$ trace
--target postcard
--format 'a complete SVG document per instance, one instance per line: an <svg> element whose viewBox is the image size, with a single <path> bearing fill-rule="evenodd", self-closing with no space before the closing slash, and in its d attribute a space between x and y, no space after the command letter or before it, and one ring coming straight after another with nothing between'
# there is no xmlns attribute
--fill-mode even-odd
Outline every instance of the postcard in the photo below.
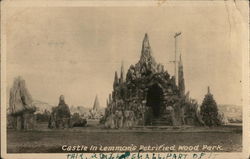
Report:
<svg viewBox="0 0 250 159"><path fill-rule="evenodd" d="M3 159L53 158L58 159L173 159L245 159L249 157L250 128L249 97L249 32L248 1L49 1L2 1L1 10L1 143L1 155Z"/></svg>

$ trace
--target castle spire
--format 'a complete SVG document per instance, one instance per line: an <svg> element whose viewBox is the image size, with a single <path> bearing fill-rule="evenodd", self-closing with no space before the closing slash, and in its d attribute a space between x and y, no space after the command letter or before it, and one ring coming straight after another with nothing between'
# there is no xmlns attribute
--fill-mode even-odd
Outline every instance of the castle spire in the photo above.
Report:
<svg viewBox="0 0 250 159"><path fill-rule="evenodd" d="M148 49L150 49L149 39L147 33L145 33L144 40L143 41L142 48L143 50Z"/></svg>
<svg viewBox="0 0 250 159"><path fill-rule="evenodd" d="M141 56L141 60L146 61L144 60L150 58L151 54L151 49L148 36L146 32L145 34L142 45Z"/></svg>
<svg viewBox="0 0 250 159"><path fill-rule="evenodd" d="M119 84L118 75L117 76L117 71L115 71L115 74L113 86L114 90Z"/></svg>
<svg viewBox="0 0 250 159"><path fill-rule="evenodd" d="M108 98L109 101L109 105L112 101L112 96L113 95L109 94L109 100Z"/></svg>
<svg viewBox="0 0 250 159"><path fill-rule="evenodd" d="M142 43L142 45L141 56L139 61L140 65L146 64L147 67L152 69L150 70L153 71L154 71L155 67L156 69L156 64L155 60L151 55L152 50L151 49L149 41L149 38L147 33L146 32Z"/></svg>
<svg viewBox="0 0 250 159"><path fill-rule="evenodd" d="M121 85L124 81L124 69L123 60L121 66L121 70L120 74L121 72L120 77L120 83Z"/></svg>
<svg viewBox="0 0 250 159"><path fill-rule="evenodd" d="M180 95L183 96L185 95L185 84L184 77L183 66L181 56L181 54L180 54L178 66L178 86L180 91Z"/></svg>

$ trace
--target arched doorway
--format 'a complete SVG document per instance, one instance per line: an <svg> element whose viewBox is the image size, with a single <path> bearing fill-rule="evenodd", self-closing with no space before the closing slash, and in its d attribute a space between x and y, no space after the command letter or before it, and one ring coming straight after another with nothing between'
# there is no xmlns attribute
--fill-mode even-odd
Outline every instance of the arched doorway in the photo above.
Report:
<svg viewBox="0 0 250 159"><path fill-rule="evenodd" d="M151 107L152 111L152 114L154 118L156 118L160 117L162 110L162 103L163 91L161 87L160 88L158 84L153 84L155 85L152 85L149 89L147 93L147 100L146 105L150 107Z"/></svg>

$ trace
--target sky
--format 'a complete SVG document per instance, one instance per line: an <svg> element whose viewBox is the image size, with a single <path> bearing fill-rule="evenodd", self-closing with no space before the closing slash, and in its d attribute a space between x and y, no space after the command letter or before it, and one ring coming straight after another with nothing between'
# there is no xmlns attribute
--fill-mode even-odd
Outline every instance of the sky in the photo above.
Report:
<svg viewBox="0 0 250 159"><path fill-rule="evenodd" d="M246 38L244 32L246 28L244 16L244 10L239 10L232 4L217 4L183 5L179 4L159 7L14 7L7 10L6 36L7 64L7 92L13 83L14 76L22 76L25 80L28 88L33 98L54 105L58 104L59 96L63 94L68 105L92 107L97 94L101 105L105 108L106 100L112 89L115 70L119 74L122 61L126 72L130 65L137 63L140 57L142 41L145 33L148 33L150 44L152 48L152 54L158 63L163 64L169 73L173 76L174 68L170 61L174 59L174 33L181 31L182 35L178 47L182 55L186 90L190 92L190 96L201 103L207 91L207 86L210 86L210 90L218 104L230 104L241 105L242 95L242 61L244 50L243 42Z"/></svg>

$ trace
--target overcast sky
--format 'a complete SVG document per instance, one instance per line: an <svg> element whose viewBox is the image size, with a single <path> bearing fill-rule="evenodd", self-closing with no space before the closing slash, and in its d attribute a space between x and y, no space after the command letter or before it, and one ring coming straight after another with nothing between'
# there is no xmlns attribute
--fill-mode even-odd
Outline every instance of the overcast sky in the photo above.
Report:
<svg viewBox="0 0 250 159"><path fill-rule="evenodd" d="M119 72L122 60L126 71L131 64L135 64L139 60L141 49L141 44L145 33L148 33L150 42L156 61L163 64L169 73L173 75L174 67L170 62L174 57L174 32L182 31L182 37L180 44L184 68L184 73L186 89L190 91L190 97L197 99L200 104L209 86L218 104L241 104L242 56L243 52L244 28L242 15L245 12L239 12L234 5L228 5L222 4L212 5L192 5L172 5L168 7L76 7L69 8L63 7L9 8L7 16L7 80L9 89L13 82L13 78L19 75L26 79L27 87L34 98L57 106L59 96L63 94L68 105L79 105L89 107L93 106L95 95L99 95L100 105L104 106L110 92L111 94L115 70Z"/></svg>

